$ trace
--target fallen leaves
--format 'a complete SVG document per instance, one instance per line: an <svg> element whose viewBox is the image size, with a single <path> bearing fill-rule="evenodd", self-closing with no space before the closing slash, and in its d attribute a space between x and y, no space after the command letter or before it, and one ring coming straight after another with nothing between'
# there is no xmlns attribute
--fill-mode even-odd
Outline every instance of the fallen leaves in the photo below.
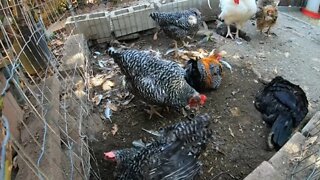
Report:
<svg viewBox="0 0 320 180"><path fill-rule="evenodd" d="M105 75L100 75L102 74L98 75L90 79L90 82L93 87L101 86L106 80L104 76Z"/></svg>
<svg viewBox="0 0 320 180"><path fill-rule="evenodd" d="M117 124L114 124L111 131L112 135L115 136L115 135L118 131L118 127Z"/></svg>
<svg viewBox="0 0 320 180"><path fill-rule="evenodd" d="M92 97L92 101L96 106L100 104L101 100L103 99L103 95L101 94L96 95L93 99Z"/></svg>
<svg viewBox="0 0 320 180"><path fill-rule="evenodd" d="M108 105L109 108L113 111L118 111L118 107L114 104L110 102Z"/></svg>
<svg viewBox="0 0 320 180"><path fill-rule="evenodd" d="M107 80L103 83L102 88L104 91L111 90L113 86L114 88L115 84L115 83L110 80Z"/></svg>

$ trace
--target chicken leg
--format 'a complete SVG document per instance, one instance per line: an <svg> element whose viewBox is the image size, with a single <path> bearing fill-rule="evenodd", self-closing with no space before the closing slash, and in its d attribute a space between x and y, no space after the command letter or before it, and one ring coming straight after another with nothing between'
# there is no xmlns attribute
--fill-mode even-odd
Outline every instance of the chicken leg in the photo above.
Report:
<svg viewBox="0 0 320 180"><path fill-rule="evenodd" d="M230 36L231 39L235 39L234 38L231 32L230 25L227 25L227 33L226 38Z"/></svg>
<svg viewBox="0 0 320 180"><path fill-rule="evenodd" d="M177 58L178 56L178 42L176 40L172 40L174 41L174 57Z"/></svg>
<svg viewBox="0 0 320 180"><path fill-rule="evenodd" d="M266 33L267 33L267 36L270 36L270 31L271 27L269 27Z"/></svg>
<svg viewBox="0 0 320 180"><path fill-rule="evenodd" d="M149 109L144 109L144 111L146 111L149 115L149 119L151 119L154 114L158 115L159 117L163 118L163 117L156 109L154 105L149 105L150 109L148 110Z"/></svg>
<svg viewBox="0 0 320 180"><path fill-rule="evenodd" d="M236 39L239 39L239 30L240 29L236 28Z"/></svg>

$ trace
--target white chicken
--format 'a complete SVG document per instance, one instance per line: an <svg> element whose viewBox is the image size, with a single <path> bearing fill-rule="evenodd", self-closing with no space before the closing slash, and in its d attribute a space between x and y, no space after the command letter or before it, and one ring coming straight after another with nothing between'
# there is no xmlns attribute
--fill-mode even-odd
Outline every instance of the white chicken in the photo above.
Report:
<svg viewBox="0 0 320 180"><path fill-rule="evenodd" d="M227 30L228 30L226 37L230 37L230 38L234 39L232 34L231 33L230 26L231 24L235 24L237 29L236 32L236 38L239 38L239 29L243 28L244 23L248 21L256 12L257 11L257 7L256 0L220 0L220 3L221 13L219 16L219 18L223 19L228 28Z"/></svg>

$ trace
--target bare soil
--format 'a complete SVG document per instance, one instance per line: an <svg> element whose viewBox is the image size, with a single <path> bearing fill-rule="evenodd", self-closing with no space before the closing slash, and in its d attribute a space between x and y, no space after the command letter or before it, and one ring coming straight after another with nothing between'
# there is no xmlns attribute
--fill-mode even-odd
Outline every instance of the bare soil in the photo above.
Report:
<svg viewBox="0 0 320 180"><path fill-rule="evenodd" d="M269 159L275 152L267 150L266 139L269 130L260 118L260 114L255 108L253 103L255 95L263 86L257 79L255 75L248 67L242 66L233 66L233 73L225 69L222 85L219 89L211 92L207 92L208 100L205 106L201 109L201 113L208 113L212 118L212 122L211 127L214 131L215 137L201 158L203 163L203 175L200 179L243 179L262 162ZM92 142L91 145L98 163L98 168L94 167L95 171L99 173L102 179L113 179L114 164L103 159L103 153L115 149L130 147L133 140L144 139L150 135L141 130L141 128L157 130L159 128L166 125L177 122L182 119L182 116L176 113L163 113L164 119L159 118L155 116L150 120L148 115L143 110L145 107L135 99L130 104L129 108L124 108L120 107L117 111L113 113L112 119L113 123L117 124L119 131L114 135L110 132L113 125L108 121L104 121L104 128L96 137L97 141ZM159 40L155 41L152 40L152 35L150 33L135 41L133 48L142 49L147 49L151 47L156 50L158 49L163 54L168 49L168 45L171 41L162 34L159 34ZM209 42L202 46L197 46L210 51L220 43ZM120 84L116 84L116 89Z"/></svg>

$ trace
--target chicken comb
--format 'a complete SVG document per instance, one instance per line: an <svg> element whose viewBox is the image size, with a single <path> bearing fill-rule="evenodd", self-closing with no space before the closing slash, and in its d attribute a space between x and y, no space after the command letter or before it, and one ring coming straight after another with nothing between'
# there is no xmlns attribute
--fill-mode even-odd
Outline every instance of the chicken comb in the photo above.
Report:
<svg viewBox="0 0 320 180"><path fill-rule="evenodd" d="M240 0L235 0L233 1L237 4L239 4Z"/></svg>

